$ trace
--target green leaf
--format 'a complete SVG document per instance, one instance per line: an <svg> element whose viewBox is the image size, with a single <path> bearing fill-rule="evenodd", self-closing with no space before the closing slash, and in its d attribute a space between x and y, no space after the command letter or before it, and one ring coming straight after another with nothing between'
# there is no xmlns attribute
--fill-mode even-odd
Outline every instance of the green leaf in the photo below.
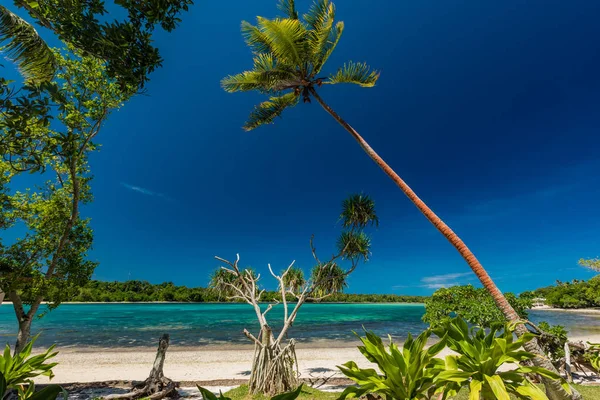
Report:
<svg viewBox="0 0 600 400"><path fill-rule="evenodd" d="M41 38L33 26L15 14L11 12L5 7L0 5L0 45L4 44L0 49L10 59L18 65L20 71L27 81L38 84L42 82L49 81L53 79L56 69L56 60L51 50L44 40Z"/></svg>
<svg viewBox="0 0 600 400"><path fill-rule="evenodd" d="M515 390L517 393L529 399L534 400L548 400L548 398L544 392L539 388L529 382L526 384L517 386Z"/></svg>
<svg viewBox="0 0 600 400"><path fill-rule="evenodd" d="M299 102L299 96L292 92L285 95L277 97L272 97L267 101L260 104L254 109L244 127L245 131L249 131L265 124L273 123L274 119L282 114L282 113L286 108L294 106Z"/></svg>
<svg viewBox="0 0 600 400"><path fill-rule="evenodd" d="M58 396L58 395L62 393L66 393L61 386L57 385L49 385L41 390L36 392L29 397L28 400L55 400Z"/></svg>
<svg viewBox="0 0 600 400"><path fill-rule="evenodd" d="M293 400L297 398L300 394L302 392L303 384L299 384L301 385L295 390L294 391L281 394L275 396L270 400Z"/></svg>
<svg viewBox="0 0 600 400"><path fill-rule="evenodd" d="M295 3L294 0L279 0L278 8L283 12L284 12L287 17L291 19L298 19L298 14L295 7Z"/></svg>
<svg viewBox="0 0 600 400"><path fill-rule="evenodd" d="M349 83L356 84L362 87L374 87L379 77L379 73L376 71L372 71L370 67L365 63L355 63L350 61L340 68L336 74L329 77L328 81L324 82L328 84Z"/></svg>
<svg viewBox="0 0 600 400"><path fill-rule="evenodd" d="M0 399L3 399L6 391L7 389L7 383L3 373L1 371L0 373Z"/></svg>
<svg viewBox="0 0 600 400"><path fill-rule="evenodd" d="M474 379L470 382L469 386L470 390L469 396L469 400L480 400L480 393L483 386L483 382Z"/></svg>
<svg viewBox="0 0 600 400"><path fill-rule="evenodd" d="M510 400L510 397L502 380L500 376L496 375L491 376L487 375L484 375L485 380L498 400Z"/></svg>
<svg viewBox="0 0 600 400"><path fill-rule="evenodd" d="M201 394L204 400L219 400L212 392L198 385L197 386L197 387Z"/></svg>

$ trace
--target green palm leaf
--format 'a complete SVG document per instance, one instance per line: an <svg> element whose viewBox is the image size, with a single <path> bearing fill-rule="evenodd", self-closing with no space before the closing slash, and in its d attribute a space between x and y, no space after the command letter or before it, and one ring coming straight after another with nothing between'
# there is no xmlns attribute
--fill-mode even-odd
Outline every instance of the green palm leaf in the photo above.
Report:
<svg viewBox="0 0 600 400"><path fill-rule="evenodd" d="M295 7L295 1L293 0L280 0L278 6L279 9L283 12L284 12L287 17L291 19L298 19L298 14Z"/></svg>
<svg viewBox="0 0 600 400"><path fill-rule="evenodd" d="M268 53L272 52L270 45L269 45L267 36L257 27L253 25L246 21L242 21L241 26L242 35L246 43L251 49L255 54L262 53Z"/></svg>
<svg viewBox="0 0 600 400"><path fill-rule="evenodd" d="M276 117L281 115L281 113L287 108L296 105L300 97L293 92L277 97L271 97L269 100L258 105L250 115L249 119L244 126L244 130L249 131L262 125L272 123Z"/></svg>
<svg viewBox="0 0 600 400"><path fill-rule="evenodd" d="M313 5L307 14L303 16L310 29L308 39L308 45L310 49L314 66L313 76L320 71L325 61L325 55L330 52L330 47L336 40L334 27L335 9L334 4L327 0L317 0Z"/></svg>
<svg viewBox="0 0 600 400"><path fill-rule="evenodd" d="M360 85L362 87L373 87L378 79L380 74L376 71L372 71L370 67L365 63L360 63L348 62L341 68L340 68L336 74L329 77L328 81L324 82L328 84L349 83Z"/></svg>
<svg viewBox="0 0 600 400"><path fill-rule="evenodd" d="M258 16L258 27L263 34L271 51L278 61L299 66L303 64L305 60L303 60L304 48L306 33L306 29L299 20L289 19L279 19L269 20Z"/></svg>
<svg viewBox="0 0 600 400"><path fill-rule="evenodd" d="M39 35L33 26L4 7L0 5L0 48L0 52L4 53L13 61L17 64L22 75L29 81L35 83L39 83L53 79L56 68L56 64L54 56L51 50L46 43Z"/></svg>

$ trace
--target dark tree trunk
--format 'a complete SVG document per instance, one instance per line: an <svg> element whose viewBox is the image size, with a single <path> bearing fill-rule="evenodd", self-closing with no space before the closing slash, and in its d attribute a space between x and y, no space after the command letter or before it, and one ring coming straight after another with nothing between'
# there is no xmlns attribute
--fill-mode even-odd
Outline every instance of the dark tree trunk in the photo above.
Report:
<svg viewBox="0 0 600 400"><path fill-rule="evenodd" d="M485 269L472 252L453 230L436 215L417 195L399 175L382 159L368 143L319 96L315 89L311 87L311 93L323 108L345 129L349 132L367 154L392 180L434 226L456 249L466 262L492 297L495 303L508 321L517 321L521 319L493 281ZM547 379L543 379L549 400L566 400L570 398L577 400L581 399L581 395L573 388L573 397L569 395L562 387L559 382ZM554 372L559 373L540 347L535 338L526 344L525 349L537 355L534 361L535 365L548 369ZM516 333L520 336L527 331L526 326L519 325Z"/></svg>
<svg viewBox="0 0 600 400"><path fill-rule="evenodd" d="M16 354L20 353L27 344L31 336L31 324L32 322L26 315L25 318L19 321L19 330L17 336L14 353Z"/></svg>
<svg viewBox="0 0 600 400"><path fill-rule="evenodd" d="M145 381L135 386L132 392L121 394L117 394L106 396L104 400L125 399L136 399L144 397L145 399L155 400L170 396L177 393L176 390L177 385L171 380L165 377L163 372L163 368L167 350L169 345L169 334L163 334L160 339L154 363L149 376Z"/></svg>

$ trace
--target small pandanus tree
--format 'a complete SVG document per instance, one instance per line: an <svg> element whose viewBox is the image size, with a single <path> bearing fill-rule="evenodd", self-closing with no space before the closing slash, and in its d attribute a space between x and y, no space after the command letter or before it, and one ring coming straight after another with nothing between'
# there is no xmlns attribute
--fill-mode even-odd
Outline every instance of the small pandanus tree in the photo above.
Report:
<svg viewBox="0 0 600 400"><path fill-rule="evenodd" d="M268 95L270 99L255 107L243 128L248 131L272 122L288 108L296 105L301 101L310 103L312 97L353 137L367 154L392 180L446 239L453 245L489 292L506 319L515 322L521 319L473 253L452 229L427 206L408 185L375 151L359 133L324 101L317 90L323 85L350 83L365 87L374 87L380 75L365 63L348 62L335 73L323 78L321 71L337 45L344 29L343 21L335 23L335 6L330 0L316 0L308 12L300 19L293 0L279 0L279 7L286 17L271 19L258 17L256 26L244 21L242 25L242 33L253 54L253 69L224 78L221 83L227 92L256 91ZM534 361L536 365L556 371L535 339L525 344L526 349L537 356ZM556 381L544 380L551 400L568 399L569 395ZM517 335L524 335L529 331L522 325L518 325ZM574 389L574 398L580 398Z"/></svg>
<svg viewBox="0 0 600 400"><path fill-rule="evenodd" d="M378 221L372 200L366 195L354 195L344 202L341 218L344 229L337 243L337 253L326 261L321 261L318 256L311 237L310 246L316 263L311 272L310 278L306 279L302 269L295 267L293 261L281 274L276 274L269 263L268 268L273 278L277 281L280 298L266 307L263 311L260 306L262 296L266 290L260 288L259 283L261 276L250 269L241 269L239 265L240 255L232 262L219 257L215 257L225 264L212 274L210 286L219 291L229 298L243 301L253 307L261 329L257 337L245 328L244 333L255 345L255 351L249 384L249 393L273 395L295 389L298 385L298 369L295 350L295 340L287 339L289 330L293 326L301 306L308 301L319 301L335 293L341 292L346 286L346 279L355 269L361 261L365 262L369 259L371 243L369 237L363 230L369 225L377 225ZM267 314L280 302L283 307L283 324L278 333L274 332L267 319ZM355 211L349 212L351 206Z"/></svg>

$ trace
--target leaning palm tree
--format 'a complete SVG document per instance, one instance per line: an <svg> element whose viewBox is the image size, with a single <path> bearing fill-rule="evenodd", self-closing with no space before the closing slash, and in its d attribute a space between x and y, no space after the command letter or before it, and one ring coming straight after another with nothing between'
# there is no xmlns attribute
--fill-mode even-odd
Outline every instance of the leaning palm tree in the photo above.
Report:
<svg viewBox="0 0 600 400"><path fill-rule="evenodd" d="M39 83L52 80L56 70L56 63L54 55L52 51L33 26L9 10L5 7L0 5L0 53L3 53L18 66L20 72L28 83Z"/></svg>
<svg viewBox="0 0 600 400"><path fill-rule="evenodd" d="M426 217L447 239L458 251L493 298L496 304L509 322L519 320L518 315L492 280L481 264L465 244L416 194L355 130L324 101L317 91L322 85L350 83L365 87L374 87L380 74L364 63L349 62L327 77L322 77L321 72L340 39L344 28L343 22L334 23L335 7L331 0L317 0L306 14L300 19L293 0L279 0L279 9L286 14L284 18L269 19L258 17L257 26L242 21L242 33L254 56L253 69L222 79L222 86L227 92L256 91L270 96L269 100L257 105L244 126L244 130L252 130L262 125L271 123L286 109L296 105L301 101L310 102L313 97L359 144L367 154L397 185ZM556 371L535 339L526 345L527 350L538 355L535 360L537 365ZM555 381L545 381L550 400L570 398L565 390ZM528 330L520 324L517 332L522 335Z"/></svg>

